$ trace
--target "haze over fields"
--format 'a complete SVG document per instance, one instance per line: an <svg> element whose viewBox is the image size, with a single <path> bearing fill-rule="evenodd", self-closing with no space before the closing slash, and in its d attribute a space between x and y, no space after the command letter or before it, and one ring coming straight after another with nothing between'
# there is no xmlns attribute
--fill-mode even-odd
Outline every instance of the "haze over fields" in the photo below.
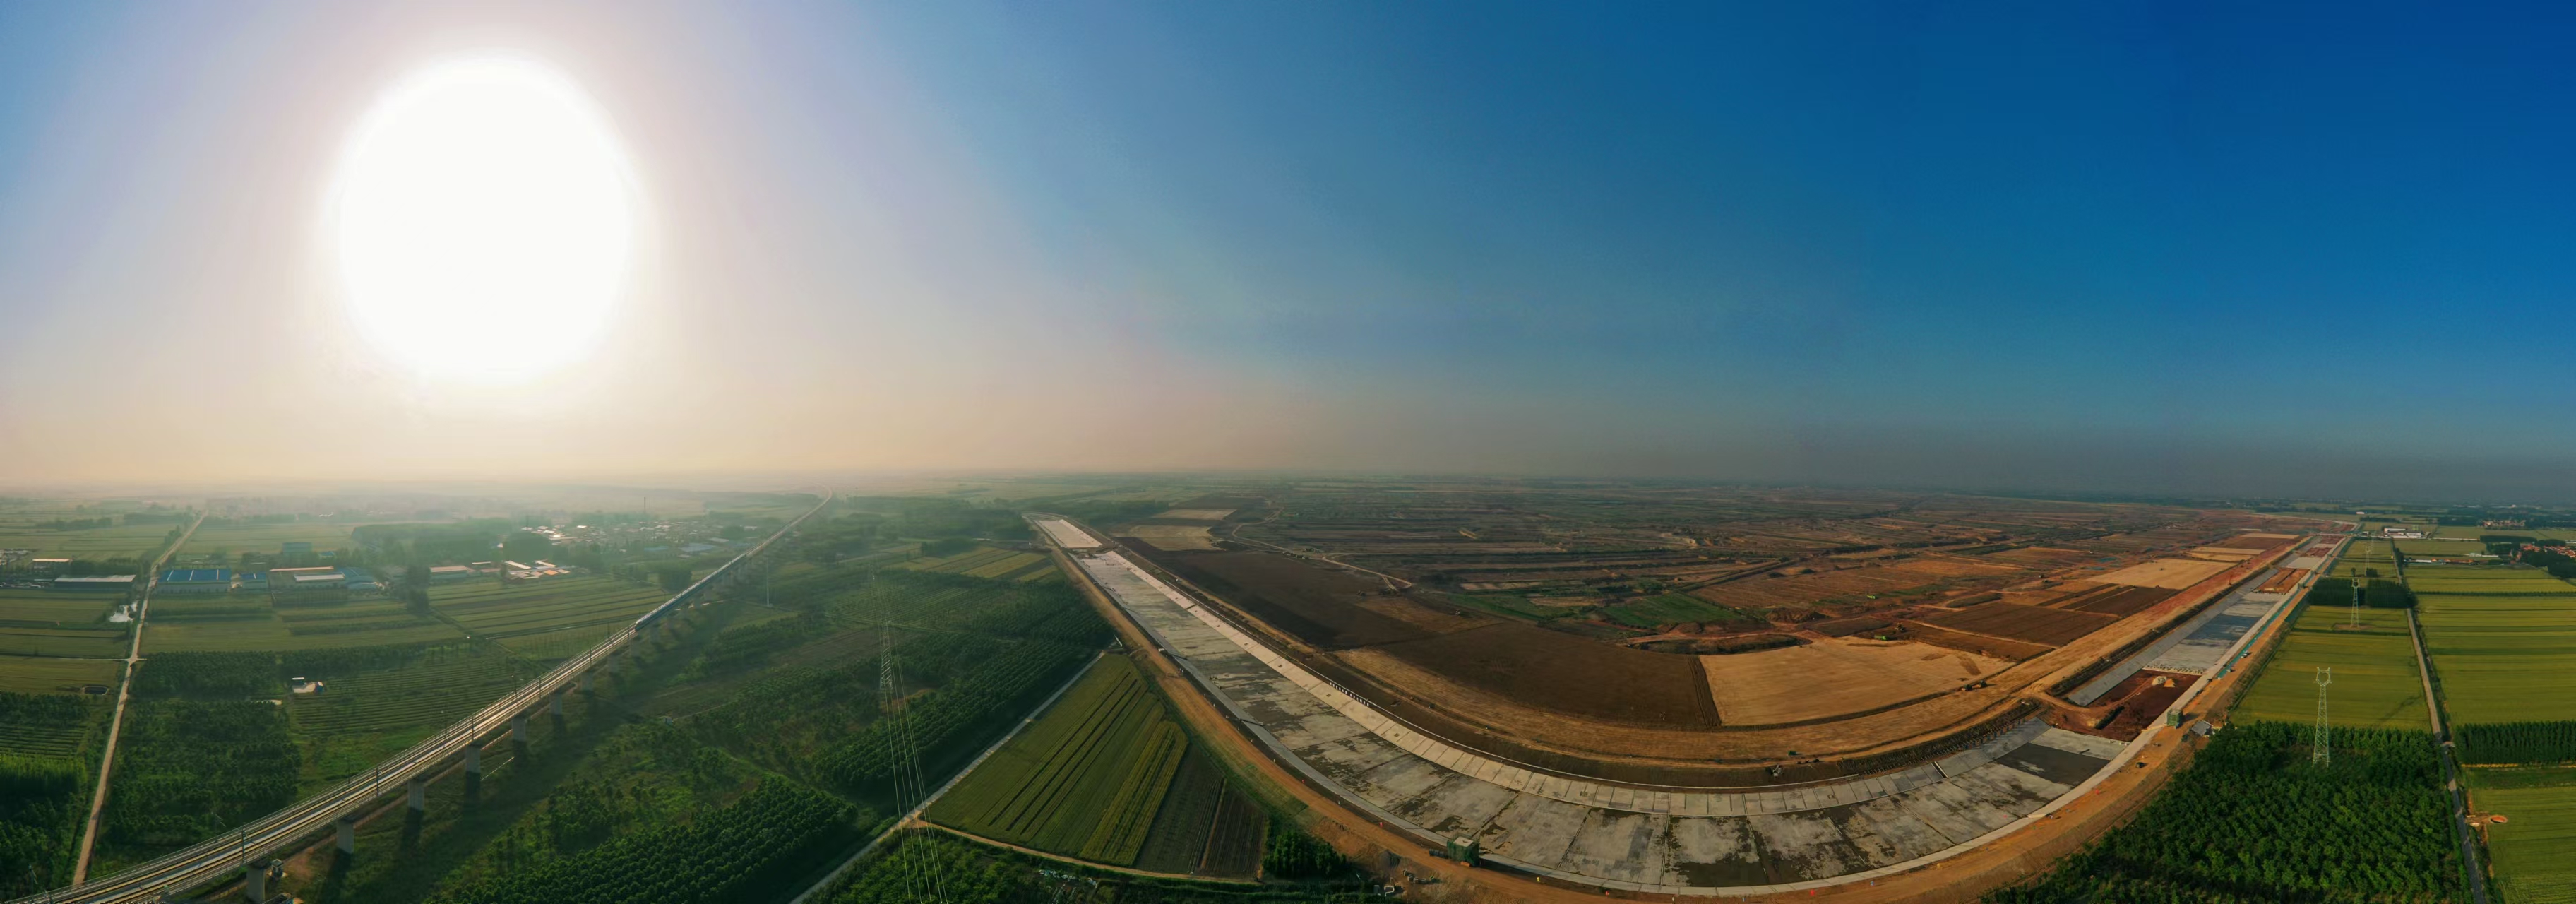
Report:
<svg viewBox="0 0 2576 904"><path fill-rule="evenodd" d="M243 3L196 5L8 4L0 21L0 485L367 477L586 477L954 468L1415 470L1928 484L1954 487L2431 498L2570 497L2570 385L2547 343L2576 289L2558 22L2458 9L2146 3L1878 9L1857 5L555 3ZM507 384L442 379L372 341L346 301L340 202L359 128L403 80L447 60L491 52L535 58L574 88L631 170L633 244L604 316L569 326L509 309L479 315L457 344L502 335L573 360Z"/></svg>

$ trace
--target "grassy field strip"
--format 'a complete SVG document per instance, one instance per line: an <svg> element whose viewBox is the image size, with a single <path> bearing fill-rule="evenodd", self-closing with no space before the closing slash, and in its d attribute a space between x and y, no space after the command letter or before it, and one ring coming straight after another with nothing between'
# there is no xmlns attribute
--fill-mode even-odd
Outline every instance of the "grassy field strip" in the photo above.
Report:
<svg viewBox="0 0 2576 904"><path fill-rule="evenodd" d="M2529 756L2522 748L2548 749L2566 733L2550 731L2559 726L2509 724L2576 722L2576 587L2532 569L2485 566L2412 565L2406 579L2419 596L2418 614L2427 651L2440 678L2443 707L2463 759ZM2469 767L2466 778L2474 813L2504 815L2507 821L2484 828L2498 893L2506 904L2576 904L2576 776L2557 768Z"/></svg>
<svg viewBox="0 0 2576 904"><path fill-rule="evenodd" d="M2445 709L2454 723L2576 720L2576 592L2552 597L2503 597L2421 593L2421 617L2428 647L2443 686Z"/></svg>
<svg viewBox="0 0 2576 904"><path fill-rule="evenodd" d="M853 867L867 860L886 839L894 836L896 830L905 824L922 819L932 807L942 802L949 793L975 773L993 756L1016 741L1044 714L1052 711L1060 700L1087 677L1106 657L1106 653L1094 657L1091 665L1081 670L1061 685L1007 733L987 747L929 795L911 811L895 821L892 828L878 835L793 899L788 904L811 904L845 877Z"/></svg>
<svg viewBox="0 0 2576 904"><path fill-rule="evenodd" d="M50 657L0 656L0 691L37 694L77 693L80 687L93 684L114 685L123 668L122 660L102 658L83 659ZM0 723L0 731L5 731L6 725Z"/></svg>
<svg viewBox="0 0 2576 904"><path fill-rule="evenodd" d="M2238 704L2235 718L2295 722L2313 722L2316 701L2315 670L2320 666L2334 669L2329 711L2332 724L2351 727L2413 729L2426 725L2427 716L2413 644L2401 610L2364 610L2365 629L2357 631L2336 629L2350 618L2345 608L2310 606L2301 611L2255 684Z"/></svg>
<svg viewBox="0 0 2576 904"><path fill-rule="evenodd" d="M2528 787L2472 789L2473 809L2482 814L2504 814L2508 821L2486 827L2487 844L2497 876L2497 888L2506 904L2563 904L2576 901L2576 853L2576 788L2565 785L2543 785Z"/></svg>
<svg viewBox="0 0 2576 904"><path fill-rule="evenodd" d="M1187 750L1187 734L1175 723L1165 722L1157 724L1143 754L1136 758L1107 809L1084 844L1080 856L1095 861L1133 864L1142 848L1153 819Z"/></svg>
<svg viewBox="0 0 2576 904"><path fill-rule="evenodd" d="M927 817L932 821L997 841L1118 866L1134 866L1188 749L1187 736L1131 662L1105 659L1025 733L999 751Z"/></svg>

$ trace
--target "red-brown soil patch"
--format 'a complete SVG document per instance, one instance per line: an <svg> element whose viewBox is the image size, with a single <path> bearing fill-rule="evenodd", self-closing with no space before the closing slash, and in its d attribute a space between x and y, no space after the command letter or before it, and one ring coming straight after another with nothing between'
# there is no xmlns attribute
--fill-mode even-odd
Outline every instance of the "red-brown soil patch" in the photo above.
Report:
<svg viewBox="0 0 2576 904"><path fill-rule="evenodd" d="M1914 641L1999 659L2017 661L2026 660L2051 651L2055 647L1950 630L1922 622L1907 622L1907 639Z"/></svg>
<svg viewBox="0 0 2576 904"><path fill-rule="evenodd" d="M1831 637L1841 637L1888 628L1892 623L1885 619L1869 616L1862 616L1812 623L1807 628Z"/></svg>
<svg viewBox="0 0 2576 904"><path fill-rule="evenodd" d="M2114 585L2117 589L2090 598L2068 608L2091 613L2125 616L2143 611L2179 592L2171 589L2147 587L2125 587Z"/></svg>
<svg viewBox="0 0 2576 904"><path fill-rule="evenodd" d="M2309 573L2307 569L2282 569L2259 587L2259 592L2272 593L2287 592Z"/></svg>
<svg viewBox="0 0 2576 904"><path fill-rule="evenodd" d="M2118 616L2064 609L2023 606L2004 603L1994 603L1959 612L1928 617L1926 621L1939 626L1975 633L2045 644L2062 645L2117 621Z"/></svg>
<svg viewBox="0 0 2576 904"><path fill-rule="evenodd" d="M1362 603L1389 600L1382 581L1269 553L1245 551L1211 552L1162 551L1144 543L1131 543L1129 549L1316 649L1337 649L1422 639L1434 632L1405 619L1387 616ZM1568 644L1593 645L1568 637ZM1468 621L1494 622L1485 618Z"/></svg>
<svg viewBox="0 0 2576 904"><path fill-rule="evenodd" d="M1592 718L1677 727L1718 725L1718 717L1698 659L1605 644L1516 622L1497 622L1473 629L1377 646L1377 650L1464 684L1535 707Z"/></svg>

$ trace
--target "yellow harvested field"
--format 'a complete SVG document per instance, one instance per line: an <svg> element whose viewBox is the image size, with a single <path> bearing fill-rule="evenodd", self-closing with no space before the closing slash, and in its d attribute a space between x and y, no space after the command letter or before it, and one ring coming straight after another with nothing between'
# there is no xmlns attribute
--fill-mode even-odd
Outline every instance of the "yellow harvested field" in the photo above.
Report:
<svg viewBox="0 0 2576 904"><path fill-rule="evenodd" d="M1138 525L1123 531L1126 535L1141 539L1158 549L1167 551L1190 550L1217 550L1207 527L1179 525Z"/></svg>
<svg viewBox="0 0 2576 904"><path fill-rule="evenodd" d="M1161 513L1153 517L1161 519L1218 521L1222 521L1232 513L1235 509L1179 508L1174 508Z"/></svg>
<svg viewBox="0 0 2576 904"><path fill-rule="evenodd" d="M2190 587L2211 576L2227 569L2231 563L2189 559L2159 559L2088 579L2098 582L2170 589L2182 589Z"/></svg>
<svg viewBox="0 0 2576 904"><path fill-rule="evenodd" d="M2249 551L2202 548L2190 551L2188 555L2193 558L2230 563L2243 562L2261 553Z"/></svg>
<svg viewBox="0 0 2576 904"><path fill-rule="evenodd" d="M1778 724L1857 713L1955 689L2010 664L2000 660L1913 642L1883 642L1841 638L1799 646L1701 658L1722 723L1731 726Z"/></svg>

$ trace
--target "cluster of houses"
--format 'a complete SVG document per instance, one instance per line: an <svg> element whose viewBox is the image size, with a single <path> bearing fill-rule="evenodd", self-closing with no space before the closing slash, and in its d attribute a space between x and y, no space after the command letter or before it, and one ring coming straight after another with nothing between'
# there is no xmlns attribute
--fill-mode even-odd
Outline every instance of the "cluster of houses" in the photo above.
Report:
<svg viewBox="0 0 2576 904"><path fill-rule="evenodd" d="M286 595L322 591L365 593L383 591L391 581L370 569L351 566L309 566L236 571L228 568L176 568L162 571L155 591L162 594L190 594L267 593ZM577 570L540 559L534 562L502 561L430 567L429 580L435 584L501 576L513 581L532 581L575 574ZM123 593L137 587L138 574L53 577L46 585L57 591ZM40 566L49 560L35 560Z"/></svg>

